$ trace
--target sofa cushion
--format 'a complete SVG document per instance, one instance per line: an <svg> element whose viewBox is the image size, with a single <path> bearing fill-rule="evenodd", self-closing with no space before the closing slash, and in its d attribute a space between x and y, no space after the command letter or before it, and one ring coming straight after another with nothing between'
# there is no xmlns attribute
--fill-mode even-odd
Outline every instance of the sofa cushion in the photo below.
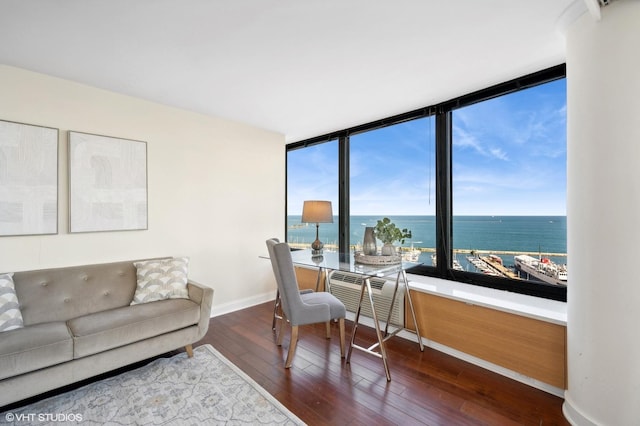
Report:
<svg viewBox="0 0 640 426"><path fill-rule="evenodd" d="M170 259L159 259L137 262L133 263L137 271L137 287L131 305L176 298L188 298L187 282L189 258L172 258Z"/></svg>
<svg viewBox="0 0 640 426"><path fill-rule="evenodd" d="M52 322L29 326L5 332L1 334L2 343L0 347L0 379L14 376L28 372L68 361L73 360L73 341L65 322Z"/></svg>
<svg viewBox="0 0 640 426"><path fill-rule="evenodd" d="M200 306L189 299L171 299L113 309L69 320L67 324L74 338L74 357L78 358L90 355L193 325L198 323L200 315Z"/></svg>
<svg viewBox="0 0 640 426"><path fill-rule="evenodd" d="M0 332L21 328L23 327L23 320L15 290L13 279L11 273L0 274Z"/></svg>
<svg viewBox="0 0 640 426"><path fill-rule="evenodd" d="M112 263L76 266L30 271L15 272L13 278L25 326L41 323L64 321L97 312L127 306L131 302L136 286L136 270L131 260Z"/></svg>

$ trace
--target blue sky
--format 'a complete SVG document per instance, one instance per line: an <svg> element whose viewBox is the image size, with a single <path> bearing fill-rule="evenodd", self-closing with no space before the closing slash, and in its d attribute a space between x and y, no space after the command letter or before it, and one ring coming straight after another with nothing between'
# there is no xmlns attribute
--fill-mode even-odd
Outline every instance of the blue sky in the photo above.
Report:
<svg viewBox="0 0 640 426"><path fill-rule="evenodd" d="M454 215L566 215L566 79L556 81L459 109L453 112L453 195ZM432 118L425 118L351 136L351 215L431 215L435 213L434 128ZM337 141L291 152L288 157L288 214L300 214L304 199L326 199L334 202L334 214L337 210Z"/></svg>
<svg viewBox="0 0 640 426"><path fill-rule="evenodd" d="M566 79L557 81L483 102L454 111L453 138L454 214L519 215L566 215Z"/></svg>

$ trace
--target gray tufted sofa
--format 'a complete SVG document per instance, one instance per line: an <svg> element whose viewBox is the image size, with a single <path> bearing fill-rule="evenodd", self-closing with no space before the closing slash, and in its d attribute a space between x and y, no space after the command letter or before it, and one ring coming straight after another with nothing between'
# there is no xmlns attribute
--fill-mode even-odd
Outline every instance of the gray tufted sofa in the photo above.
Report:
<svg viewBox="0 0 640 426"><path fill-rule="evenodd" d="M25 327L0 333L0 407L78 381L185 346L191 357L192 344L201 339L208 329L213 293L213 289L188 281L189 299L170 299L130 306L136 289L136 269L131 261L20 272L14 273L13 278Z"/></svg>

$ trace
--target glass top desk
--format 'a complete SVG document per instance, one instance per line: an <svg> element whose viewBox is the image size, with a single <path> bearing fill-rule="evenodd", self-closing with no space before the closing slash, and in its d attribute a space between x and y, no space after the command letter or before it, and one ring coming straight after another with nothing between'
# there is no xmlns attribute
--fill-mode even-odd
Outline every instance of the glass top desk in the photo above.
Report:
<svg viewBox="0 0 640 426"><path fill-rule="evenodd" d="M316 286L317 291L322 270L325 270L326 289L330 290L329 271L341 271L361 275L361 291L346 362L350 363L351 354L354 348L373 355L382 359L387 380L391 380L385 347L385 342L406 328L400 326L391 332L389 330L394 303L399 286L404 286L404 295L409 306L415 330L407 330L416 333L420 351L424 349L415 314L405 269L416 265L416 263L404 262L396 264L389 264L373 265L357 263L355 260L358 255L354 253L343 254L336 252L326 252L321 256L311 256L311 250L296 250L291 252L294 265L319 268ZM374 304L372 289L370 279L376 277L395 277L395 286L390 309L387 315L384 332L382 332ZM370 303L377 340L372 346L365 347L354 344L365 294L369 297L366 303Z"/></svg>

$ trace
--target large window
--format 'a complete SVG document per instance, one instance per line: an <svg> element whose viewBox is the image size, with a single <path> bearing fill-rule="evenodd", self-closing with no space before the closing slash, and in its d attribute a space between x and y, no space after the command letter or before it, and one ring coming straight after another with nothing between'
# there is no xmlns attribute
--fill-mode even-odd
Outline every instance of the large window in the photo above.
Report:
<svg viewBox="0 0 640 426"><path fill-rule="evenodd" d="M327 249L337 249L338 241L338 222L337 217L339 205L338 198L338 141L334 139L324 143L287 151L287 240L292 247L299 248L307 248L315 239L316 225L301 223L303 204L305 200L324 200L331 201L334 215L334 223L323 223L319 229L319 238L325 245Z"/></svg>
<svg viewBox="0 0 640 426"><path fill-rule="evenodd" d="M562 65L436 105L289 145L287 151L288 242L308 247L314 236L312 231L298 222L303 199L326 199L334 201L335 224L321 225L321 240L338 250L358 250L362 241L365 226L374 226L377 220L388 217L400 227L412 230L412 238L404 241L404 252L419 255L420 266L410 272L566 301L567 272L566 237L566 94L565 69Z"/></svg>
<svg viewBox="0 0 640 426"><path fill-rule="evenodd" d="M424 117L356 134L349 138L350 165L349 169L350 199L350 245L358 249L363 241L365 227L376 225L377 221L386 217L390 219L398 228L411 230L412 238L404 240L404 244L396 243L407 257L413 255L421 261L431 263L431 255L435 246L435 137L433 117Z"/></svg>
<svg viewBox="0 0 640 426"><path fill-rule="evenodd" d="M454 259L466 270L478 273L517 279L521 278L563 286L567 284L566 253L566 79L561 79L480 102L454 110L452 116L453 139L452 150L453 238Z"/></svg>

